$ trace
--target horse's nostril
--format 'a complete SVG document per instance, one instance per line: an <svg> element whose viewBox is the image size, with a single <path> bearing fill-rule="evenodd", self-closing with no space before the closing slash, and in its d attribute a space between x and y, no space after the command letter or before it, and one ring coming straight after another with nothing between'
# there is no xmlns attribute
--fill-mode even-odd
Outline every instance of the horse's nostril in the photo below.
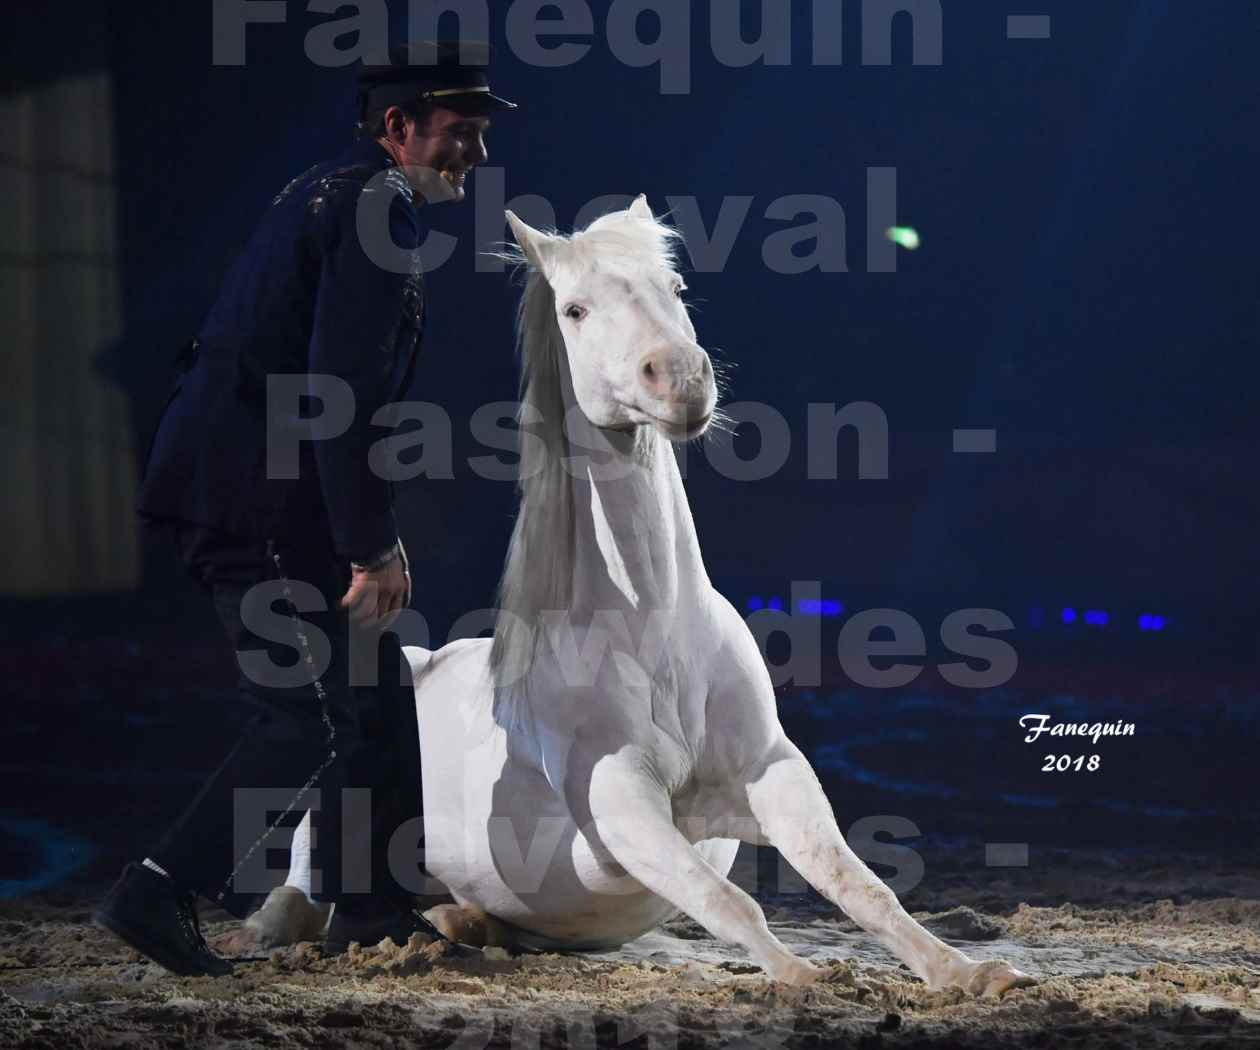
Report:
<svg viewBox="0 0 1260 1050"><path fill-rule="evenodd" d="M659 396L660 391L664 384L665 374L656 355L650 353L642 361L640 368L640 377L642 385L654 396Z"/></svg>

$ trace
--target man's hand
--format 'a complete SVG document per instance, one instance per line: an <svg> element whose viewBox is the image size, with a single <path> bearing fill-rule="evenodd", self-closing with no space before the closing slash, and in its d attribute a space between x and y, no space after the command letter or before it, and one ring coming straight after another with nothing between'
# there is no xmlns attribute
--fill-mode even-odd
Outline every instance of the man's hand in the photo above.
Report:
<svg viewBox="0 0 1260 1050"><path fill-rule="evenodd" d="M361 626L388 629L411 600L411 581L404 553L399 555L377 570L352 569L352 577L349 589L339 603L341 608L349 610L350 619Z"/></svg>

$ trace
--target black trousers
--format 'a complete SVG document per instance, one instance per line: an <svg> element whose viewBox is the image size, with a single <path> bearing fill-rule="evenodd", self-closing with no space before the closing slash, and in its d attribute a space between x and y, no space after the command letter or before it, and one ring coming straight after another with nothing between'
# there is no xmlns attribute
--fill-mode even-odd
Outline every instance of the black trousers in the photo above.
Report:
<svg viewBox="0 0 1260 1050"><path fill-rule="evenodd" d="M314 835L313 896L337 903L345 913L367 917L397 909L422 888L420 764L415 702L408 665L396 635L355 627L337 604L349 585L350 568L335 557L330 538L320 529L303 541L266 541L241 537L194 525L176 524L173 529L186 568L211 597L230 644L242 694L256 711L232 749L180 817L148 855L182 887L214 900L235 916L244 917L252 900L276 882L275 861L290 835L275 828L295 826L302 813L311 810Z"/></svg>

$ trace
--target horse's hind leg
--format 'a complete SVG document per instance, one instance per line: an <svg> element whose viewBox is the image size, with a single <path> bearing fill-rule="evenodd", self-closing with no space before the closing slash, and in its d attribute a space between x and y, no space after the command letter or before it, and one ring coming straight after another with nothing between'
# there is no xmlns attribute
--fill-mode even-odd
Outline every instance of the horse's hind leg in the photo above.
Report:
<svg viewBox="0 0 1260 1050"><path fill-rule="evenodd" d="M290 868L284 885L272 890L261 908L248 917L241 929L224 942L223 948L230 953L239 954L285 946L304 941L323 941L334 905L315 901L311 898L311 819L309 811L295 830L290 849ZM444 892L436 892L414 898L417 907L441 906L451 901L450 895ZM501 941L491 939L485 944L497 944Z"/></svg>
<svg viewBox="0 0 1260 1050"><path fill-rule="evenodd" d="M1007 989L1036 982L1004 961L975 962L934 936L904 910L894 892L851 851L837 826L832 809L811 767L793 744L784 739L746 785L747 797L754 817L765 839L813 886L898 957L933 989L960 987L973 994L999 995Z"/></svg>
<svg viewBox="0 0 1260 1050"><path fill-rule="evenodd" d="M286 946L303 941L322 941L333 906L311 900L311 873L310 816L308 812L294 832L290 850L291 863L286 883L272 890L261 908L247 918L242 928L223 947L237 954Z"/></svg>

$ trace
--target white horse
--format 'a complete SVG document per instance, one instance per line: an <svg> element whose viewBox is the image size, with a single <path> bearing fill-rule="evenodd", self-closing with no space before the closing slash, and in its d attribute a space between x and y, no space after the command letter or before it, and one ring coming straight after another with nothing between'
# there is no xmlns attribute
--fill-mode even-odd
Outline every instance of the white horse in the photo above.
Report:
<svg viewBox="0 0 1260 1050"><path fill-rule="evenodd" d="M848 848L815 774L778 722L771 681L756 642L738 612L709 582L672 445L701 435L715 411L716 389L710 359L697 343L674 263L675 231L657 221L642 196L628 210L605 215L572 237L539 232L507 213L529 275L517 322L523 364L521 504L502 582L495 638L458 640L435 652L410 647L422 746L426 866L458 903L428 913L448 931L541 949L599 949L624 944L681 910L722 940L739 944L772 979L804 984L822 972L779 942L754 899L727 879L740 841L772 845L813 886L935 989L955 987L990 996L1033 980L1004 961L974 961L929 933L905 912L894 893ZM296 930L306 896L291 892L270 902L254 924ZM291 884L302 884L306 859L298 848Z"/></svg>

